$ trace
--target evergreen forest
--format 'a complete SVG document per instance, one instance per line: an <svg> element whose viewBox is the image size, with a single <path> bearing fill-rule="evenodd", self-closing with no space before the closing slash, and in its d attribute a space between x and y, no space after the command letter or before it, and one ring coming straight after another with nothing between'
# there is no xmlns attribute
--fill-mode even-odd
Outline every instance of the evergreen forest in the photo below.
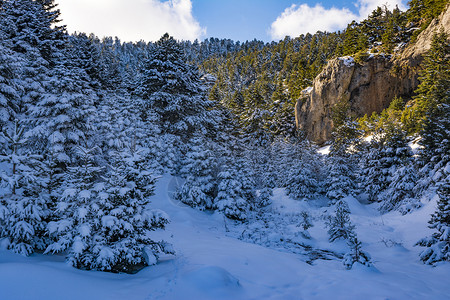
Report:
<svg viewBox="0 0 450 300"><path fill-rule="evenodd" d="M68 34L54 0L0 0L0 240L7 249L23 255L61 255L74 268L119 273L132 273L158 263L161 257L176 256L176 240L159 239L155 233L163 231L170 223L171 216L151 203L160 177L171 176L179 181L172 200L203 212L223 216L226 226L246 226L237 236L244 241L295 253L307 253L311 261L319 259L340 259L347 270L356 265L370 266L374 264L364 247L364 236L358 235L347 200L351 197L366 205L375 205L380 215L395 212L405 217L434 199L438 204L426 224L433 233L416 242L422 250L418 259L428 266L450 261L450 38L444 31L435 32L431 46L418 71L420 84L409 99L396 97L384 111L359 118L347 114L346 102L335 107L333 138L324 145L317 145L295 126L294 106L330 59L349 55L362 64L371 55L396 56L447 8L448 0L411 0L406 11L380 6L361 22L352 21L343 31L311 33L268 43L255 40L243 42L213 38L202 41L177 41L168 32L155 42L123 42L116 38L101 38L83 33ZM318 219L326 223L328 242L345 241L347 248L343 253L332 253L291 240L273 242L270 237L273 223L297 225L301 240L311 239L310 229ZM319 201L330 213L318 217L305 210L283 216L270 209L273 200L281 188L290 199L300 202ZM318 149L327 145L330 152L324 155Z"/></svg>

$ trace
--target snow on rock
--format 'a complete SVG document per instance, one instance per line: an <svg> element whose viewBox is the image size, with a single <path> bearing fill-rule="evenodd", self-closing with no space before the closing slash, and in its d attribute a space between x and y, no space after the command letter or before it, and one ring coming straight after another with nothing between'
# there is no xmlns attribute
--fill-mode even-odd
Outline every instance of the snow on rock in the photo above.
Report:
<svg viewBox="0 0 450 300"><path fill-rule="evenodd" d="M354 58L350 56L345 56L343 57L339 57L339 60L343 61L344 65L348 67L350 67L354 66L355 62Z"/></svg>
<svg viewBox="0 0 450 300"><path fill-rule="evenodd" d="M329 145L322 147L317 150L317 152L323 155L329 155L331 146Z"/></svg>
<svg viewBox="0 0 450 300"><path fill-rule="evenodd" d="M314 87L310 86L301 91L302 94L308 94L312 92L313 88Z"/></svg>
<svg viewBox="0 0 450 300"><path fill-rule="evenodd" d="M408 145L412 150L414 154L418 154L418 151L424 147L420 145L419 142L421 138L418 138L408 143Z"/></svg>

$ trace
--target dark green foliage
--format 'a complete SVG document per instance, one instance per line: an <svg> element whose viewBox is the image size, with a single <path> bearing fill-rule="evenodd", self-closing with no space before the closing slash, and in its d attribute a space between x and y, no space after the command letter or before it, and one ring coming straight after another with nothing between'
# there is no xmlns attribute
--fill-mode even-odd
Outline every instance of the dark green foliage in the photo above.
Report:
<svg viewBox="0 0 450 300"><path fill-rule="evenodd" d="M361 169L360 178L361 186L363 190L368 196L370 201L384 201L383 191L387 189L391 183L392 177L396 171L410 161L412 154L407 144L406 132L402 130L399 123L388 122L376 131L372 139L364 152L363 158L360 164Z"/></svg>
<svg viewBox="0 0 450 300"><path fill-rule="evenodd" d="M421 82L417 90L416 102L419 110L423 115L423 126L422 133L423 139L421 143L425 148L422 154L422 158L427 162L434 161L435 164L444 159L443 164L448 161L449 143L449 117L450 95L450 43L446 34L442 32L434 36L430 50L425 58L424 67L420 77Z"/></svg>
<svg viewBox="0 0 450 300"><path fill-rule="evenodd" d="M325 33L319 32L314 35L309 34L293 39L287 38L278 43L264 44L254 41L243 44L233 53L229 53L225 56L219 55L211 56L202 62L201 67L205 72L213 74L218 80L210 91L209 98L229 109L236 115L240 126L245 134L264 140L270 135L281 136L295 136L296 132L293 112L296 101L302 95L301 91L310 85L315 76L319 73L328 59L334 57L340 38L340 33Z"/></svg>
<svg viewBox="0 0 450 300"><path fill-rule="evenodd" d="M420 28L414 33L413 38L415 39L421 31L422 31L429 25L433 18L438 17L440 13L444 10L449 0L412 0L408 2L409 8L407 12L407 17L408 21L413 23L413 25Z"/></svg>
<svg viewBox="0 0 450 300"><path fill-rule="evenodd" d="M357 123L352 120L350 109L350 105L348 101L344 100L340 100L333 108L332 113L332 117L334 128L332 134L333 138L332 143L330 150L330 154L334 155L343 156L347 156L351 153L356 151L360 143L360 140L362 133L358 128Z"/></svg>
<svg viewBox="0 0 450 300"><path fill-rule="evenodd" d="M427 114L432 114L439 104L444 103L449 104L450 92L450 43L447 34L441 32L434 35L430 49L425 56L422 70L419 74L420 83L416 91L417 95L415 99L416 104L419 115L418 122L422 122L426 118Z"/></svg>

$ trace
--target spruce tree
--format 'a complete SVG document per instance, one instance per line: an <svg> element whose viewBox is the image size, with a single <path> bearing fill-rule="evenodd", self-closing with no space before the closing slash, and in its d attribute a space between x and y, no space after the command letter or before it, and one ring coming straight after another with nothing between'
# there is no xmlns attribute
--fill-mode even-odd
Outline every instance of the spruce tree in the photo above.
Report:
<svg viewBox="0 0 450 300"><path fill-rule="evenodd" d="M350 249L350 251L345 254L343 259L343 263L346 269L348 270L352 269L354 263L359 263L366 266L370 267L372 265L371 260L371 256L366 252L362 250L361 243L357 238L356 236L351 236L348 241L348 245Z"/></svg>
<svg viewBox="0 0 450 300"><path fill-rule="evenodd" d="M427 247L420 255L420 259L427 264L433 264L442 261L450 261L450 175L446 172L446 178L439 188L438 191L439 199L437 203L437 211L431 216L431 220L429 222L429 227L435 230L431 237L425 238L416 243L421 246Z"/></svg>
<svg viewBox="0 0 450 300"><path fill-rule="evenodd" d="M216 189L216 158L214 155L212 150L208 149L208 145L203 138L198 137L194 137L188 146L188 150L182 163L181 174L185 178L185 182L177 193L176 198L189 205L201 209L214 209L214 204L213 202L217 192Z"/></svg>
<svg viewBox="0 0 450 300"><path fill-rule="evenodd" d="M27 146L28 141L25 137L25 127L16 120L12 128L5 128L1 136L4 147L0 159L5 166L0 175L3 189L0 195L0 236L9 240L8 248L23 255L28 255L32 253L36 250L43 250L47 242L45 236L46 222L46 218L49 212L47 207L48 199L44 189L46 185L46 180L40 174L39 169L41 165L39 161L39 155L30 153Z"/></svg>
<svg viewBox="0 0 450 300"><path fill-rule="evenodd" d="M425 56L422 70L419 74L419 79L420 83L416 91L417 95L415 98L416 105L419 112L420 119L416 121L422 122L432 115L439 104L444 103L449 104L450 91L450 43L447 34L442 31L433 36L430 49ZM424 145L428 143L425 141Z"/></svg>
<svg viewBox="0 0 450 300"><path fill-rule="evenodd" d="M390 186L395 172L405 164L411 162L412 156L411 150L407 144L407 139L406 132L402 130L401 125L390 120L377 130L370 142L369 146L363 154L363 158L360 165L361 167L360 181L362 189L368 196L370 201L380 202L386 200L385 196L391 197L391 194L383 194ZM387 201L395 201L401 199L391 199ZM405 180L410 179L405 177Z"/></svg>
<svg viewBox="0 0 450 300"><path fill-rule="evenodd" d="M421 171L424 175L419 182L417 189L420 191L427 188L431 185L442 180L442 171L450 161L450 101L450 44L447 35L443 32L434 35L430 49L425 57L424 68L419 77L421 82L417 90L416 105L422 119L421 139L420 143L423 147L420 152L420 160L423 167Z"/></svg>
<svg viewBox="0 0 450 300"><path fill-rule="evenodd" d="M328 160L328 169L326 185L326 196L334 203L339 200L345 197L350 195L354 195L356 187L357 189L355 176L356 170L355 165L351 157L337 156L331 156Z"/></svg>
<svg viewBox="0 0 450 300"><path fill-rule="evenodd" d="M142 76L137 84L136 95L145 100L142 110L152 110L156 112L163 133L167 133L179 135L185 137L190 137L196 132L205 134L213 132L216 125L215 115L211 112L212 103L207 99L201 84L198 72L196 68L186 63L181 49L178 43L166 33L150 50L148 57L143 64Z"/></svg>
<svg viewBox="0 0 450 300"><path fill-rule="evenodd" d="M224 215L231 219L242 220L247 219L247 214L250 204L251 199L247 199L245 194L243 192L243 187L237 172L230 168L228 168L223 171L219 173L217 178L218 184L218 189L216 198L214 200L214 204L218 211L222 211Z"/></svg>
<svg viewBox="0 0 450 300"><path fill-rule="evenodd" d="M335 205L335 215L331 217L331 218L328 224L329 229L328 231L329 237L329 241L333 242L340 239L350 240L355 235L354 230L355 226L351 224L350 217L350 210L347 203L343 200L339 200Z"/></svg>
<svg viewBox="0 0 450 300"><path fill-rule="evenodd" d="M7 47L2 39L2 34L0 29L0 130L3 130L3 127L14 119L19 111L19 104L22 88L17 82L20 76L22 59L13 52Z"/></svg>

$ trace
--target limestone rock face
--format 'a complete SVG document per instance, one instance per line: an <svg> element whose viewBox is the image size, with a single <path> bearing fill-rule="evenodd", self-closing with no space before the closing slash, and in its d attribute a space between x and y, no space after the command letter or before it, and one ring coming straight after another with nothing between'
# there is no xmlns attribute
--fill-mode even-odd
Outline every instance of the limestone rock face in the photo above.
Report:
<svg viewBox="0 0 450 300"><path fill-rule="evenodd" d="M357 63L350 57L344 57L331 60L319 75L314 79L312 88L308 89L302 98L297 101L295 112L297 128L302 129L310 140L320 144L330 139L333 127L332 116L332 108L341 100L349 100L351 113L358 117L375 112L380 112L387 107L395 96L407 98L411 97L419 82L417 78L418 67L422 61L422 56L430 47L433 34L441 29L450 34L450 5L446 11L437 19L432 22L429 27L420 34L414 44L408 46L399 54L394 57L379 55L372 56L365 62Z"/></svg>
<svg viewBox="0 0 450 300"><path fill-rule="evenodd" d="M355 63L352 59L347 57L335 59L329 62L322 72L315 78L312 89L304 98L299 100L296 105L296 122L298 128L304 130L309 139L320 144L330 139L333 127L332 116L332 108L341 100L349 101L351 113L356 116L360 117L367 113L380 112L387 107L395 96L409 96L417 84L415 78L399 76L392 72L393 63L390 58L379 55L370 58L362 64Z"/></svg>

